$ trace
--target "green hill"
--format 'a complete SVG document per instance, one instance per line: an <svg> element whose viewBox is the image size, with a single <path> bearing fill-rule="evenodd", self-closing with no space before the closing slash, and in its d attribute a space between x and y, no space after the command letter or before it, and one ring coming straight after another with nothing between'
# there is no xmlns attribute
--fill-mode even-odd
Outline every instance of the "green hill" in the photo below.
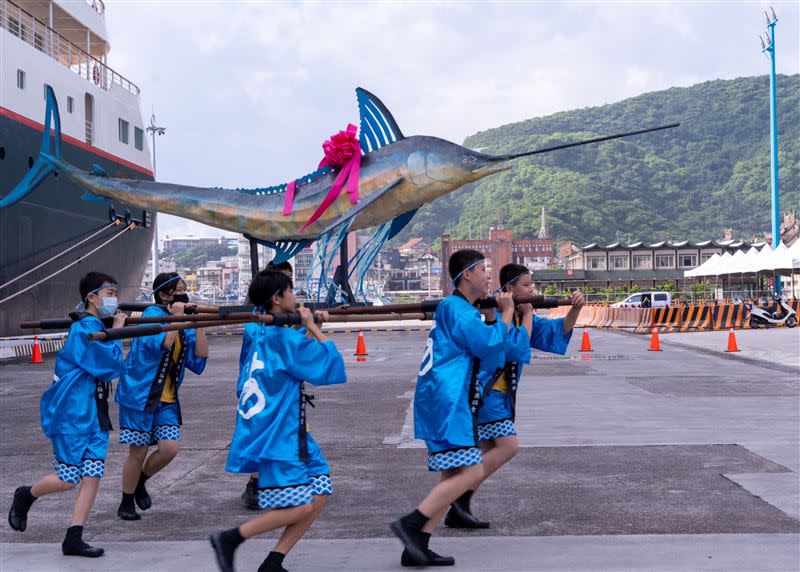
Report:
<svg viewBox="0 0 800 572"><path fill-rule="evenodd" d="M617 233L629 234L632 241L668 238L697 240L720 237L724 228L732 227L736 238L746 238L770 229L769 78L765 76L711 81L685 88L674 88L646 94L604 106L563 112L483 131L467 138L464 145L491 153L512 153L577 140L675 122L682 124L675 129L517 160L515 167L423 207L403 236L424 236L432 241L448 229L455 238L483 238L498 219L498 208L503 208L505 224L519 237L536 237L541 206L547 207L551 235L558 240L571 239L579 243L615 241ZM800 210L800 75L778 76L780 193L781 211Z"/></svg>

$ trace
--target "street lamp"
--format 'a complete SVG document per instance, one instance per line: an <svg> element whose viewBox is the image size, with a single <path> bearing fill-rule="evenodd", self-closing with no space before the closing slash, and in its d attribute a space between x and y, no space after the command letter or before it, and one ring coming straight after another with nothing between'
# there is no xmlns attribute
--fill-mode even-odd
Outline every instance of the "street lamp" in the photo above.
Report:
<svg viewBox="0 0 800 572"><path fill-rule="evenodd" d="M427 273L428 281L427 279L428 289L428 298L430 299L432 294L431 283L431 263L434 257L429 253L421 257L427 261Z"/></svg>
<svg viewBox="0 0 800 572"><path fill-rule="evenodd" d="M154 113L152 114L150 124L145 130L150 133L152 138L152 152L153 174L155 181L156 175L156 135L164 135L167 128L156 126ZM152 251L152 258L153 274L154 278L159 274L158 245L157 212L153 212L153 223L154 235Z"/></svg>
<svg viewBox="0 0 800 572"><path fill-rule="evenodd" d="M780 242L778 164L778 152L776 86L775 43L775 26L778 20L774 10L770 6L770 13L764 12L767 29L759 38L762 45L762 52L767 56L771 63L770 82L770 112L771 134L771 169L772 191L772 245L773 251ZM775 277L775 292L780 295L781 291L780 276Z"/></svg>

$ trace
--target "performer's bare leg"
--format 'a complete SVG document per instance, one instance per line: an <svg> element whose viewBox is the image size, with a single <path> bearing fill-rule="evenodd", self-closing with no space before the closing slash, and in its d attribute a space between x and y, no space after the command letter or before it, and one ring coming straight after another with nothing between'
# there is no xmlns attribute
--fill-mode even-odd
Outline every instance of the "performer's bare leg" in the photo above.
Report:
<svg viewBox="0 0 800 572"><path fill-rule="evenodd" d="M308 516L297 522L286 527L273 551L281 553L285 555L294 547L317 518L327 503L330 495L315 495L312 502L313 510Z"/></svg>
<svg viewBox="0 0 800 572"><path fill-rule="evenodd" d="M154 475L168 465L176 456L179 450L180 445L178 441L172 440L162 440L157 442L157 449L151 454L147 458L142 468L142 472L149 477Z"/></svg>
<svg viewBox="0 0 800 572"><path fill-rule="evenodd" d="M100 483L100 478L94 477L83 477L78 495L77 495L72 515L71 526L84 526L96 498Z"/></svg>

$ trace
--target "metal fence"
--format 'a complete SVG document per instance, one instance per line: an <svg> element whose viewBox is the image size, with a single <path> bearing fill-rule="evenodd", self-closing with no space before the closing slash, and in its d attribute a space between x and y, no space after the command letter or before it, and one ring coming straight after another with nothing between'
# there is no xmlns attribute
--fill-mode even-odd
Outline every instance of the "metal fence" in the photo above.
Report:
<svg viewBox="0 0 800 572"><path fill-rule="evenodd" d="M0 0L0 28L4 29L94 84L107 91L115 84L138 97L140 92L139 87L55 31L9 0Z"/></svg>

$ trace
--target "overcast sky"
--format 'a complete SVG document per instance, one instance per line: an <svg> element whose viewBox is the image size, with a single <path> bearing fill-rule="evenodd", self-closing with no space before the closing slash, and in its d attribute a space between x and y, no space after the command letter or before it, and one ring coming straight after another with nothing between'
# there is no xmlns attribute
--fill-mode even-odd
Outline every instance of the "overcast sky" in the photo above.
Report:
<svg viewBox="0 0 800 572"><path fill-rule="evenodd" d="M354 88L362 85L383 99L405 134L435 135L457 142L477 131L528 118L618 101L641 93L717 79L766 74L770 69L756 36L764 30L763 8L773 5L777 13L778 73L793 74L800 72L799 2L452 2L434 3L156 2L104 0L111 42L110 65L140 87L142 112L147 123L152 111L168 132L157 141L157 180L201 186L262 187L287 181L314 169L322 156L321 142L351 122L358 124ZM172 216L159 215L159 234L224 234L218 230Z"/></svg>

